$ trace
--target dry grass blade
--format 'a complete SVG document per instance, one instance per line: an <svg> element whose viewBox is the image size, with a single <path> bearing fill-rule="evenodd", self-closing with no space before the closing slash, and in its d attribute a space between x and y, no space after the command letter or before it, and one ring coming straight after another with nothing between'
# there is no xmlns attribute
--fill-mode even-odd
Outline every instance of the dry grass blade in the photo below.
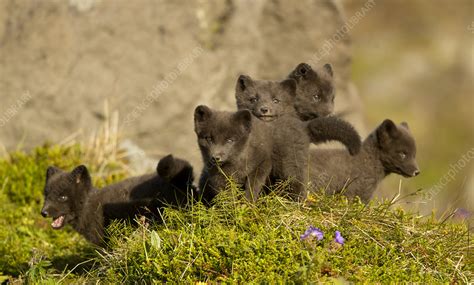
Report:
<svg viewBox="0 0 474 285"><path fill-rule="evenodd" d="M109 167L113 166L114 171L121 172L129 172L130 170L127 164L127 157L130 155L123 150L119 146L121 139L121 131L119 127L119 115L118 111L110 111L107 99L104 103L104 121L97 129L92 131L88 134L84 134L82 130L76 131L61 141L58 145L65 146L80 145L82 152L82 163L96 167L96 176L101 177L111 173ZM88 135L88 139L82 139L84 135Z"/></svg>

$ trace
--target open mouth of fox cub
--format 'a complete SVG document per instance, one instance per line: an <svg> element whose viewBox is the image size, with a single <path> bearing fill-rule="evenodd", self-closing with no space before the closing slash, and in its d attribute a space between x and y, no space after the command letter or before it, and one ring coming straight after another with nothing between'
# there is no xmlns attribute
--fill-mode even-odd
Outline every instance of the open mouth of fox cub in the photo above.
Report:
<svg viewBox="0 0 474 285"><path fill-rule="evenodd" d="M64 226L65 222L65 215L61 215L57 217L53 217L53 222L51 224L52 228L56 230L59 229L60 229Z"/></svg>

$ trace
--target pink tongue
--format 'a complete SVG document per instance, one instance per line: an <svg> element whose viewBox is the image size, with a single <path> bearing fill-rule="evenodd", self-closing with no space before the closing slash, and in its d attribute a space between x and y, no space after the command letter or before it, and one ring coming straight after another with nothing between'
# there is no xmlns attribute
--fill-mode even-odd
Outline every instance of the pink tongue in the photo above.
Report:
<svg viewBox="0 0 474 285"><path fill-rule="evenodd" d="M64 216L61 216L57 218L53 220L53 221L51 225L54 228L58 228L62 227L64 220Z"/></svg>

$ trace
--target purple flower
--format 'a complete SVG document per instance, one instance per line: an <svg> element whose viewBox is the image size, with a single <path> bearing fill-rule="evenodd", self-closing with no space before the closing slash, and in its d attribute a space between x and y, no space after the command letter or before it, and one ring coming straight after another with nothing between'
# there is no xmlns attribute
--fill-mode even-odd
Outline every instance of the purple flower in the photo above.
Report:
<svg viewBox="0 0 474 285"><path fill-rule="evenodd" d="M334 241L337 243L338 243L342 245L344 244L345 240L342 236L340 232L341 231L335 231L335 237Z"/></svg>
<svg viewBox="0 0 474 285"><path fill-rule="evenodd" d="M462 208L458 208L455 213L454 216L461 219L467 219L473 214L470 212L466 209Z"/></svg>
<svg viewBox="0 0 474 285"><path fill-rule="evenodd" d="M311 237L316 237L318 241L323 239L324 235L322 231L318 228L312 226L308 226L310 227L305 231L303 235L299 236L301 240L305 240Z"/></svg>

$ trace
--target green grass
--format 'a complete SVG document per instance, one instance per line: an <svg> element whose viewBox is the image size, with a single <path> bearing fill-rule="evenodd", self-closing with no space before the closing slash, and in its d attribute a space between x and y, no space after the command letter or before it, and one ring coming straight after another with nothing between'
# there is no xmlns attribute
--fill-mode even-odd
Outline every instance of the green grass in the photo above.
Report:
<svg viewBox="0 0 474 285"><path fill-rule="evenodd" d="M142 221L137 228L124 223L114 223L108 230L111 237L109 247L104 250L94 248L68 227L60 231L52 231L49 219L43 219L40 215L45 168L50 164L69 169L80 163L83 153L79 147L41 147L29 154L15 153L7 160L0 161L0 172L2 179L0 217L0 281L7 279L20 282L45 283L91 283L97 281L105 283L161 282L180 283L219 281L229 283L272 283L280 281L287 283L326 282L373 282L408 281L428 283L465 283L473 280L473 261L469 243L472 238L465 223L420 216L406 212L390 202L374 202L367 206L340 196L326 196L316 193L304 206L275 195L269 195L252 204L242 201L241 191L231 185L226 193L220 196L215 206L209 209L198 203L185 210L165 209L164 214L165 224L155 224ZM103 185L122 178L125 173L113 164L108 164L103 172L115 174L95 178L95 183ZM300 235L311 225L319 228L326 234L322 241L310 240L300 241ZM333 242L334 230L339 230L346 240L344 246ZM93 174L97 166L90 165Z"/></svg>

